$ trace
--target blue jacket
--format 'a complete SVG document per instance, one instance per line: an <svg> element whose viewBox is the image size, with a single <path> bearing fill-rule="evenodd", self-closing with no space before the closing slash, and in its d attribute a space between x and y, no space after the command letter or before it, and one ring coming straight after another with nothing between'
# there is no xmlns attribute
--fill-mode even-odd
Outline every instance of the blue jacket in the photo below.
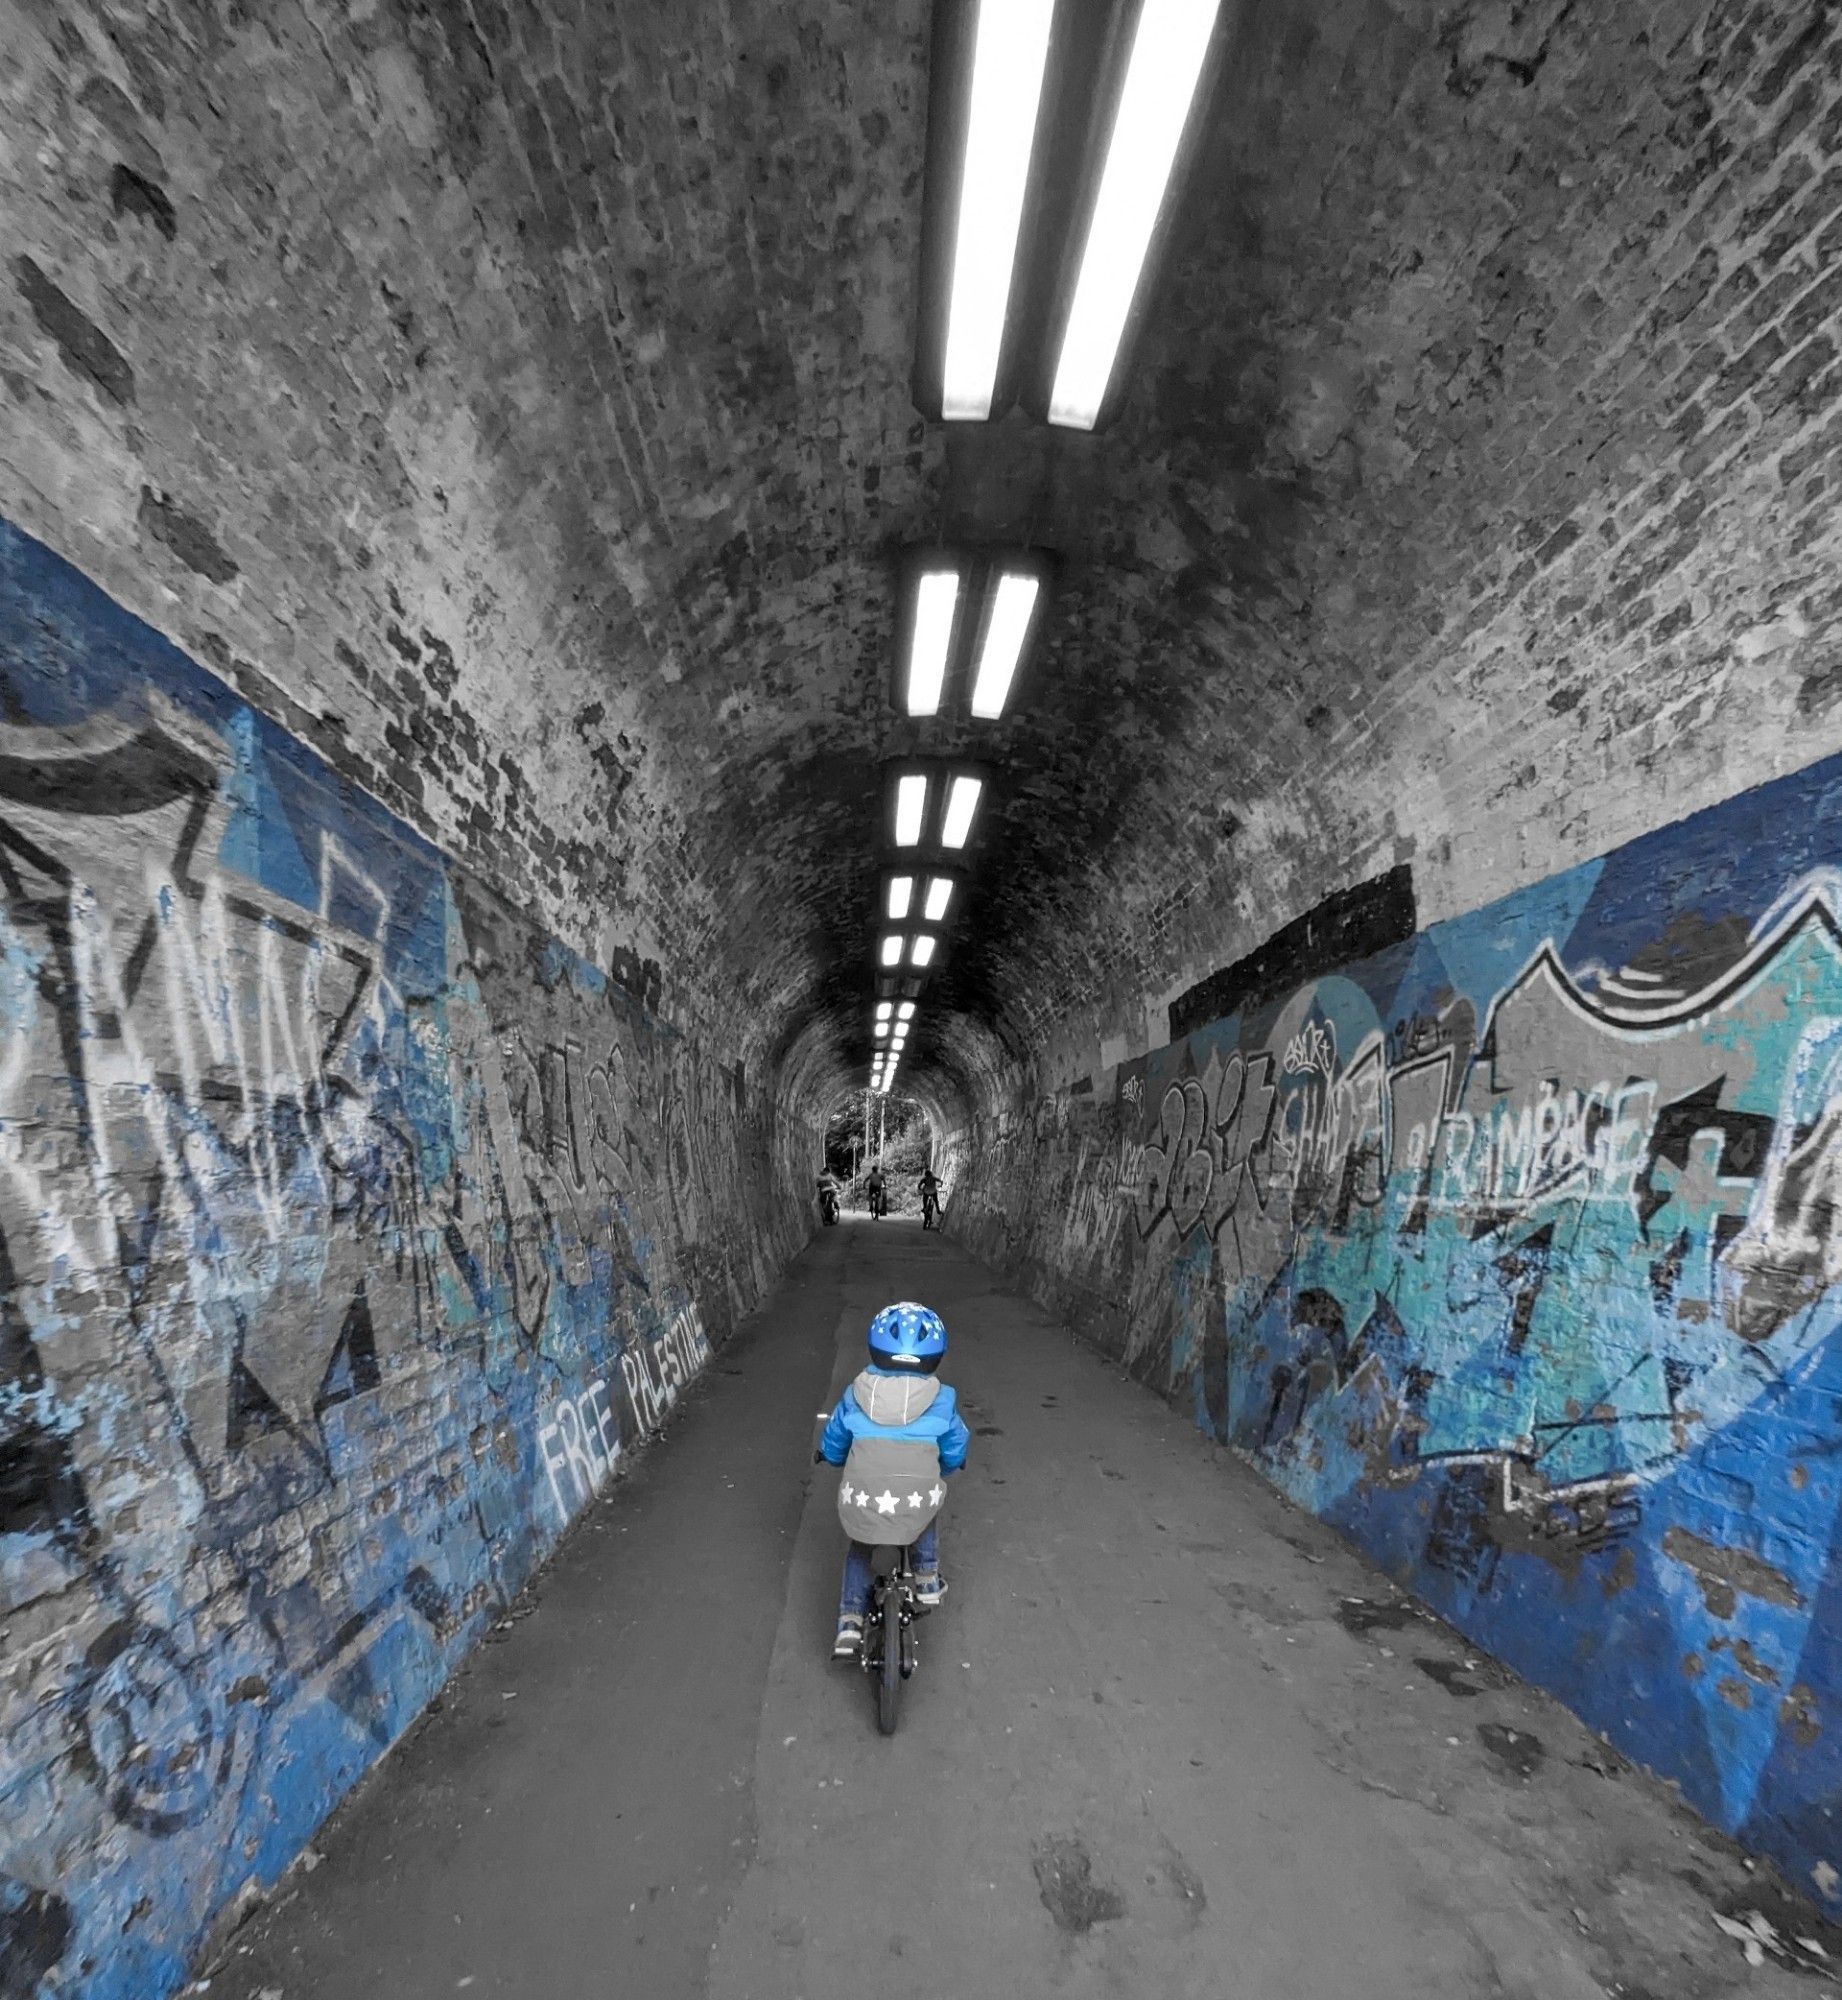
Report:
<svg viewBox="0 0 1842 2000"><path fill-rule="evenodd" d="M953 1387L910 1371L887 1370L871 1364L845 1390L831 1414L820 1441L819 1451L830 1464L843 1466L855 1437L868 1436L928 1442L937 1446L942 1473L953 1473L966 1463L970 1434L958 1411Z"/></svg>

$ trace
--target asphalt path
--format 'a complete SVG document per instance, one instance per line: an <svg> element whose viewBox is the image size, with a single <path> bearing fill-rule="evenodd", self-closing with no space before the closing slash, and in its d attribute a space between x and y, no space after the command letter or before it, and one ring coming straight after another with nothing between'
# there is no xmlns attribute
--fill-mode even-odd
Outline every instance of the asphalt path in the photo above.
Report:
<svg viewBox="0 0 1842 2000"><path fill-rule="evenodd" d="M1338 1541L938 1233L854 1216L814 1237L765 1308L718 1354L661 1443L595 1507L441 1701L320 1835L316 1855L213 1969L210 1993L236 2000L601 2000L938 2000L941 1995L1163 1995L1235 2000L1593 2000L1809 1992L1771 1963L1753 1971L1711 1916L1759 1900L1759 1878L1654 1784L1415 1606ZM879 1736L866 1677L829 1661L841 1549L833 1475L810 1463L819 1417L861 1361L864 1328L878 1306L905 1296L941 1310L974 1449L942 1521L947 1604L920 1626L920 1665L894 1738Z"/></svg>

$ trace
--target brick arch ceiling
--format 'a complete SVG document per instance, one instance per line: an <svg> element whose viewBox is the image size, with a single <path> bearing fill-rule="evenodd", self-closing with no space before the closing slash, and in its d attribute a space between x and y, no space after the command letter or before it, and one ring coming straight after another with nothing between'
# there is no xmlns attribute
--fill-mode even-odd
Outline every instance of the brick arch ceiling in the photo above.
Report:
<svg viewBox="0 0 1842 2000"><path fill-rule="evenodd" d="M12 467L23 511L114 588L587 951L658 957L667 999L819 1098L864 1060L883 759L975 747L998 766L984 858L908 1059L940 1114L991 1099L1028 1063L1078 1069L1152 1000L1247 948L1328 891L1408 859L1426 916L1463 906L1835 744L1834 712L1803 652L1826 628L1829 519L1806 443L1832 401L1837 30L1784 7L1247 0L1121 417L1099 437L1053 434L1018 417L949 435L910 407L928 76L925 0L575 4L474 0L145 8L26 9L11 102L40 150L11 202L21 251L107 332L136 371L133 402L18 385ZM931 536L1038 540L1065 560L1026 703L995 730L908 723L888 699L896 552ZM237 573L214 579L174 520L203 528ZM17 289L3 324L15 347L45 346Z"/></svg>

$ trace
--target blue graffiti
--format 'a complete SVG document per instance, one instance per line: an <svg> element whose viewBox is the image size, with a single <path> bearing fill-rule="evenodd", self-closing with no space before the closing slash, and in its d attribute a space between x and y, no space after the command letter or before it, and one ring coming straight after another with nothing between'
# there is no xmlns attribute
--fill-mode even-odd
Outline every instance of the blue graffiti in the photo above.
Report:
<svg viewBox="0 0 1842 2000"><path fill-rule="evenodd" d="M1842 760L1831 760L1195 1033L1116 1072L1110 1116L1071 1098L981 1136L961 1213L1030 1215L1013 1260L1302 1504L1328 1519L1466 1631L1655 1769L1675 1777L1708 1818L1786 1863L1808 1892L1836 1901L1842 1862L1830 1816L1842 1803L1837 1641L1842 1129ZM1124 1198L1100 1214L1082 1192L1101 1157Z"/></svg>
<svg viewBox="0 0 1842 2000"><path fill-rule="evenodd" d="M147 2000L176 1986L210 1917L249 1882L272 1883L340 1797L412 1719L567 1525L664 1413L784 1250L771 1106L741 1107L727 1075L656 1018L657 967L606 974L531 928L307 750L27 538L0 524L0 1441L0 1635L28 1605L48 1634L29 1680L50 1698L0 1707L0 1966L94 2000Z"/></svg>

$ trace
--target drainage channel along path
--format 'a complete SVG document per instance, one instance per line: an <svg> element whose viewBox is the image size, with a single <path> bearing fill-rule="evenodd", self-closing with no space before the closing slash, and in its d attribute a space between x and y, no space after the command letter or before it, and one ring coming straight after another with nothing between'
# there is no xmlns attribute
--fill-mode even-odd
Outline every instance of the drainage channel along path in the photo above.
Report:
<svg viewBox="0 0 1842 2000"><path fill-rule="evenodd" d="M633 1995L650 2000L939 2000L939 1995L1181 1995L1236 2000L1585 2000L1807 1995L1821 1987L1732 1933L1772 1921L1772 1939L1811 1931L1733 1851L1570 1718L1422 1615L1354 1554L944 1239L907 1222L852 1219L817 1236L768 1307L725 1349L660 1450L591 1513L509 1622L318 1842L322 1862L228 1948L210 1992L291 2000L566 2000ZM833 1472L810 1464L817 1417L861 1363L863 1331L877 1306L906 1296L940 1310L974 1451L943 1516L947 1604L920 1624L920 1662L893 1738L880 1736L864 1675L829 1662L841 1549Z"/></svg>

